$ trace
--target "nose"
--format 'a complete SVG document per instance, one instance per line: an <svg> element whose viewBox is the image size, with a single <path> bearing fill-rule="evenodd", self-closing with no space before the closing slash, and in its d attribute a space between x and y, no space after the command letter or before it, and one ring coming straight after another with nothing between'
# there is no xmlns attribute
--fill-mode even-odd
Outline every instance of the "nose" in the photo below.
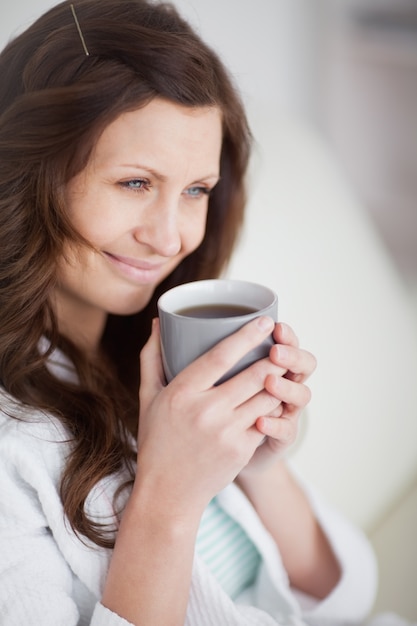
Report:
<svg viewBox="0 0 417 626"><path fill-rule="evenodd" d="M181 249L181 236L179 220L179 210L178 203L171 199L161 199L161 201L148 206L146 212L142 215L141 224L136 227L134 234L135 238L139 243L147 245L157 254L166 257L172 257L178 254Z"/></svg>

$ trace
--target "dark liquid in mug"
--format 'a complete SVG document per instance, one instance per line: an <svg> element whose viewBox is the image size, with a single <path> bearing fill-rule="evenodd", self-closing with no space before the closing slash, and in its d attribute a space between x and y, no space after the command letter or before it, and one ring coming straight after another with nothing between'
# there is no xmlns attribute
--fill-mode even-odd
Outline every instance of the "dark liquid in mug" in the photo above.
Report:
<svg viewBox="0 0 417 626"><path fill-rule="evenodd" d="M219 303L219 304L214 303L212 304L207 304L188 307L176 311L177 314L189 317L210 319L217 318L223 318L240 316L249 314L257 311L256 308L244 305L226 304Z"/></svg>

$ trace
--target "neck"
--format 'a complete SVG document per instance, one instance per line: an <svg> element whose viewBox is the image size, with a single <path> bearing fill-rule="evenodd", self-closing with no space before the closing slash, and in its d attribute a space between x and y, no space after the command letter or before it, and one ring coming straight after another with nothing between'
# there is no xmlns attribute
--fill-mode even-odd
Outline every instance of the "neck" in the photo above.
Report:
<svg viewBox="0 0 417 626"><path fill-rule="evenodd" d="M63 291L58 288L55 293L53 304L54 310L57 317L59 332L73 342L78 348L88 353L93 354L97 352L104 329L107 317L107 314L101 310L91 307L84 303L77 301L70 297Z"/></svg>

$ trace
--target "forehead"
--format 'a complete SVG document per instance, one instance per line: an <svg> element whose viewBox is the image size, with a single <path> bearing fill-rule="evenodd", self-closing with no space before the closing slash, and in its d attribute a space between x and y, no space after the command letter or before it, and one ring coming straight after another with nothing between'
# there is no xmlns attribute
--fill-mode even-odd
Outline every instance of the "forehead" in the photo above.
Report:
<svg viewBox="0 0 417 626"><path fill-rule="evenodd" d="M178 160L188 155L201 164L219 159L222 141L222 115L219 107L188 107L157 98L140 108L121 114L104 129L93 150L92 158L96 167L104 166L115 161L128 161L144 158L151 161Z"/></svg>

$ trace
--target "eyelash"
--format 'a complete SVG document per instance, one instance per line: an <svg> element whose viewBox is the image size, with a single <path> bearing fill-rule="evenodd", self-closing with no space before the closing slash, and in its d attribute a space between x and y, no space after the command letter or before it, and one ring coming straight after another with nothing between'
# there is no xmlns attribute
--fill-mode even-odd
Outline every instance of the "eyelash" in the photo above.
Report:
<svg viewBox="0 0 417 626"><path fill-rule="evenodd" d="M152 186L149 180L145 179L138 178L125 181L119 183L121 187L130 191L137 193L143 193L149 190ZM196 185L196 186L189 187L186 191L197 190L198 192L196 195L192 194L188 194L190 198L198 199L204 196L209 196L212 190L211 188ZM141 186L132 186L132 183L139 184Z"/></svg>
<svg viewBox="0 0 417 626"><path fill-rule="evenodd" d="M149 190L151 186L150 181L145 179L137 178L138 179L133 179L125 181L119 183L121 187L130 191L137 193L143 193ZM132 183L140 183L139 187L132 186L131 187Z"/></svg>

